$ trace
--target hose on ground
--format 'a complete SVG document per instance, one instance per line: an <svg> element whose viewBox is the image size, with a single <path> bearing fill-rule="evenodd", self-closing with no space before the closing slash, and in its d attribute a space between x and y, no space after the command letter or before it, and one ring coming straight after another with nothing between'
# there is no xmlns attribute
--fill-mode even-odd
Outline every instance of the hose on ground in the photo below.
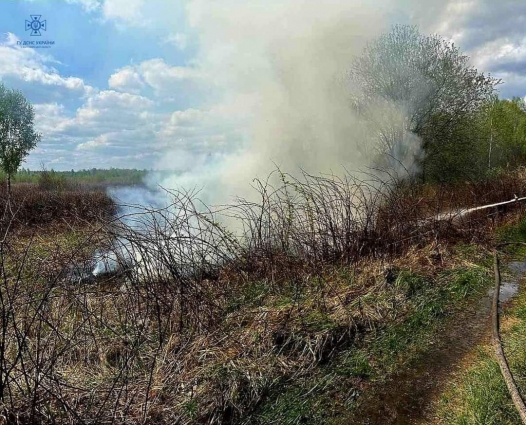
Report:
<svg viewBox="0 0 526 425"><path fill-rule="evenodd" d="M521 396L514 379L505 356L499 330L499 297L501 281L500 267L500 263L497 249L502 246L517 245L526 245L526 243L517 242L498 244L494 251L494 262L495 284L492 306L492 338L498 363L513 402L521 418L523 425L526 425L526 406Z"/></svg>

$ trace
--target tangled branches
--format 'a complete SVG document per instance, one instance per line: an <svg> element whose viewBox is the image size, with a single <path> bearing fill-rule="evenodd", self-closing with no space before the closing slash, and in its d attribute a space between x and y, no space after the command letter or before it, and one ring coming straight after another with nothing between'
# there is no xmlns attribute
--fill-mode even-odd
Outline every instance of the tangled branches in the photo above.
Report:
<svg viewBox="0 0 526 425"><path fill-rule="evenodd" d="M277 171L267 179L253 182L256 196L213 208L202 205L195 192L170 191L171 205L162 208L128 205L123 216L78 230L72 228L63 239L44 243L36 232L21 238L9 230L0 241L0 399L3 414L11 423L190 423L194 422L225 423L241 418L258 403L279 376L293 376L332 356L340 344L348 343L361 328L386 316L401 293L365 298L363 288L346 287L337 290L319 276L331 265L353 265L366 258L394 257L409 247L419 247L458 232L475 232L476 218L469 218L461 228L454 228L444 220L426 220L445 209L452 210L476 201L480 194L451 197L449 192L409 184L368 175L363 178L303 175L299 178ZM259 294L286 295L291 307L257 308ZM308 306L299 302L308 295ZM506 190L518 189L508 184Z"/></svg>

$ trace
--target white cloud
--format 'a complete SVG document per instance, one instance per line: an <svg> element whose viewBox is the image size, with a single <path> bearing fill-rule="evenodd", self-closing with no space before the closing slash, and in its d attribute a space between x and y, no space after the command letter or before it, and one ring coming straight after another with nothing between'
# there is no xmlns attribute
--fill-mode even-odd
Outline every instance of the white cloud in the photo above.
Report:
<svg viewBox="0 0 526 425"><path fill-rule="evenodd" d="M188 37L186 34L180 33L176 33L168 36L164 41L164 43L171 44L175 45L179 50L185 50L187 46L188 42Z"/></svg>
<svg viewBox="0 0 526 425"><path fill-rule="evenodd" d="M99 9L101 6L101 1L99 0L66 0L67 3L72 4L79 4L87 11L92 12Z"/></svg>
<svg viewBox="0 0 526 425"><path fill-rule="evenodd" d="M66 126L69 120L65 115L65 109L64 105L56 103L46 103L42 104L37 104L33 105L35 113L35 126L38 131L47 136L60 131Z"/></svg>
<svg viewBox="0 0 526 425"><path fill-rule="evenodd" d="M134 93L138 93L143 88L145 84L140 74L133 67L127 67L122 69L111 75L109 81L108 80L109 87L117 90L130 92Z"/></svg>
<svg viewBox="0 0 526 425"><path fill-rule="evenodd" d="M81 143L77 146L77 150L86 150L93 149L101 147L106 146L109 144L108 135L101 135L93 139L83 143Z"/></svg>
<svg viewBox="0 0 526 425"><path fill-rule="evenodd" d="M142 13L145 2L144 0L105 0L103 6L103 14L105 18L109 20L111 19L119 21L135 26L141 26L147 23L144 18Z"/></svg>
<svg viewBox="0 0 526 425"><path fill-rule="evenodd" d="M14 34L8 33L5 43L0 43L0 79L8 78L28 83L32 83L47 86L57 86L67 90L76 92L80 95L87 94L93 91L92 87L85 85L84 81L80 78L74 77L62 77L57 70L48 64L56 62L53 59L33 49L20 47L15 44L19 40Z"/></svg>
<svg viewBox="0 0 526 425"><path fill-rule="evenodd" d="M85 108L89 109L108 110L119 108L123 108L129 110L143 110L151 107L155 104L153 101L143 96L128 93L124 93L111 90L104 90L88 98Z"/></svg>
<svg viewBox="0 0 526 425"><path fill-rule="evenodd" d="M160 93L171 85L185 80L194 79L199 77L199 73L194 69L186 67L170 66L165 63L163 59L158 58L143 62L137 67L143 77L145 82L155 89L157 93Z"/></svg>
<svg viewBox="0 0 526 425"><path fill-rule="evenodd" d="M128 93L122 93L111 90L107 90L91 95L81 107L77 109L75 117L67 121L62 130L68 132L73 132L78 135L89 136L95 136L110 132L117 132L130 130L155 124L147 120L152 118L152 114L147 113L155 104L153 101L145 97Z"/></svg>
<svg viewBox="0 0 526 425"><path fill-rule="evenodd" d="M57 158L52 159L49 163L50 165L59 164L66 162L66 158L62 156Z"/></svg>
<svg viewBox="0 0 526 425"><path fill-rule="evenodd" d="M202 74L194 68L168 65L163 59L159 58L144 61L137 65L132 65L122 68L112 75L111 75L108 83L111 88L129 91L135 93L140 92L146 85L153 89L158 96L166 96L173 95L173 91L177 84L194 80L201 78Z"/></svg>
<svg viewBox="0 0 526 425"><path fill-rule="evenodd" d="M489 0L458 0L451 1L441 21L437 26L437 30L440 34L450 38L464 51L471 56L473 64L481 71L490 72L495 78L501 78L505 83L499 87L502 97L522 96L526 94L524 71L526 70L526 39L524 35L524 24L526 20L526 3L522 0L503 0L496 2Z"/></svg>
<svg viewBox="0 0 526 425"><path fill-rule="evenodd" d="M6 40L4 43L5 46L12 46L12 47L16 46L18 41L20 41L20 40L15 34L8 32L9 33L5 34L6 38Z"/></svg>
<svg viewBox="0 0 526 425"><path fill-rule="evenodd" d="M152 148L151 144L155 141L155 133L165 118L154 111L155 103L145 97L127 93L121 93L109 90L91 94L73 116L67 116L65 106L55 103L35 104L35 123L37 130L43 133L43 143L55 148L60 147L70 151L74 149L98 151L102 157L105 153L101 149L106 147L117 146L133 151L134 147L140 144Z"/></svg>

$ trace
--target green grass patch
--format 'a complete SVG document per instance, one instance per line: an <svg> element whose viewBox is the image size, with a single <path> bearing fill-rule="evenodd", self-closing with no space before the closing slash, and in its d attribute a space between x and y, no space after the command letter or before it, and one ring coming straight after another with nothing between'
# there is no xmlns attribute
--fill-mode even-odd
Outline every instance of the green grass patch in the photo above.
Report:
<svg viewBox="0 0 526 425"><path fill-rule="evenodd" d="M437 408L437 415L441 424L456 425L517 425L521 423L520 419L513 405L497 362L492 347L480 349L473 364L463 373L458 380L450 385L442 396ZM502 327L501 336L503 341L505 354L515 379L523 396L526 396L526 294L524 280L521 285L520 294L504 312L501 318ZM505 226L497 230L497 241L502 242L526 242L526 219L522 219L518 224ZM505 261L522 260L526 257L526 247L520 246L511 246L506 248Z"/></svg>
<svg viewBox="0 0 526 425"><path fill-rule="evenodd" d="M481 349L477 356L476 360L454 385L447 389L439 402L438 413L441 423L455 425L517 425L521 423L519 416L514 407L491 347L487 347L485 350ZM526 294L522 294L514 301L514 305L503 316L503 321L510 320L514 324L502 332L502 336L506 357L523 397L526 393Z"/></svg>
<svg viewBox="0 0 526 425"><path fill-rule="evenodd" d="M241 288L240 295L235 298L230 299L227 309L230 312L235 312L242 308L253 308L263 306L266 298L270 292L270 287L266 281L256 281L255 282L251 282Z"/></svg>
<svg viewBox="0 0 526 425"><path fill-rule="evenodd" d="M503 226L497 230L497 242L501 243L508 242L526 242L526 217L517 224L512 224ZM505 248L506 253L512 256L517 257L524 259L526 256L526 246L516 245L512 245Z"/></svg>
<svg viewBox="0 0 526 425"><path fill-rule="evenodd" d="M512 425L520 424L520 419L512 406L506 386L502 378L498 364L486 352L481 352L477 361L474 366L463 378L462 384L451 392L443 396L439 413L442 422L453 425Z"/></svg>
<svg viewBox="0 0 526 425"><path fill-rule="evenodd" d="M425 277L404 269L400 272L392 288L385 291L382 297L375 300L379 303L393 302L392 314L372 332L367 333L364 339L354 341L342 349L331 361L313 370L308 376L281 385L273 390L269 397L249 419L250 423L258 424L273 423L296 424L335 424L352 423L352 414L360 395L360 382L369 381L382 382L391 374L403 367L424 358L426 352L436 338L437 331L447 315L463 308L472 297L485 292L491 281L491 276L487 269L481 266L474 268L464 268L445 272L434 278ZM334 324L320 313L309 315L311 325L317 322L317 329L330 329Z"/></svg>

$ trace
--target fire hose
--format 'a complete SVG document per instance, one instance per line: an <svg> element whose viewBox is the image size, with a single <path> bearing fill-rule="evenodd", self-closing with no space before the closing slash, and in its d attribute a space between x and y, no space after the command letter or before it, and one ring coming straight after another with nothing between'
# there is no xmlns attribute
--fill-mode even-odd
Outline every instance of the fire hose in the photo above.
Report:
<svg viewBox="0 0 526 425"><path fill-rule="evenodd" d="M521 396L518 388L511 372L509 365L505 356L499 329L499 299L501 280L499 255L498 254L498 248L513 245L521 245L526 246L525 242L509 242L499 244L495 247L494 254L494 262L495 284L492 303L492 340L494 347L497 360L503 377L514 405L521 419L523 425L526 425L526 406L524 401ZM519 198L515 195L514 199L507 201L463 210L459 211L459 216L464 216L473 212L496 207L512 204L526 200L526 197Z"/></svg>
<svg viewBox="0 0 526 425"><path fill-rule="evenodd" d="M507 387L512 399L513 403L521 418L523 425L526 425L526 406L521 396L506 359L499 331L499 297L501 281L500 267L500 263L497 249L502 246L517 245L526 245L526 243L520 242L511 242L497 245L494 251L494 262L495 284L492 306L492 339L498 363Z"/></svg>
<svg viewBox="0 0 526 425"><path fill-rule="evenodd" d="M442 215L444 219L451 218L462 217L477 211L480 211L485 209L494 208L513 204L519 202L526 201L526 197L519 198L516 194L513 199L506 201L497 203L489 204L477 207L462 209L457 210L454 212L447 213Z"/></svg>
<svg viewBox="0 0 526 425"><path fill-rule="evenodd" d="M494 253L494 261L495 283L492 306L492 341L499 366L514 405L520 416L523 425L526 425L526 406L521 396L512 374L505 356L499 330L499 297L501 281L499 257L498 252L499 247L516 244L526 246L526 243L520 242L499 243L495 248ZM437 217L431 218L435 220L454 220L468 215L474 212L492 208L496 208L512 204L526 200L526 197L520 198L516 196L512 200L491 204L477 207L461 209L441 214Z"/></svg>

